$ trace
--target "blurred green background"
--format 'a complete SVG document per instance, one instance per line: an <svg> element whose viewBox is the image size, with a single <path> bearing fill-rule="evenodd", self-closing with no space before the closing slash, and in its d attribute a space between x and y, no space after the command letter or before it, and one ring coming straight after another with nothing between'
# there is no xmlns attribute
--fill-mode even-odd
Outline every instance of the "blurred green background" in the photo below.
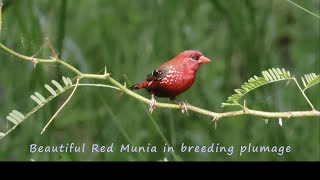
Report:
<svg viewBox="0 0 320 180"><path fill-rule="evenodd" d="M218 112L234 110L238 108L228 107L222 108L221 103L226 101L233 91L253 75L260 75L261 71L274 67L285 68L299 79L303 74L313 72L319 74L320 46L319 19L303 11L285 0L244 0L240 1L208 0L199 1L195 0L180 1L176 0L78 0L61 0L57 1L45 0L4 0L1 42L19 53L40 58L48 58L53 55L49 46L45 44L48 37L59 57L85 73L102 73L105 65L112 74L112 77L122 83L126 82L131 85L140 81L159 65L187 49L198 50L214 61L202 66L198 73L196 82L191 89L177 98L199 107ZM210 118L190 111L188 116L177 110L157 108L150 117L147 112L148 106L131 97L110 89L90 87L79 87L74 96L42 136L39 132L68 96L71 91L63 94L26 120L9 135L0 141L0 160L96 160L119 161L198 160L202 161L267 160L277 161L290 160L320 160L319 125L319 118L304 117L300 118L284 119L282 128L276 119L270 119L267 125L260 117L242 116L222 119L218 122L216 130ZM54 79L62 83L61 75L72 77L76 76L61 65L39 64L34 69L32 64L21 60L0 49L0 129L5 132L12 124L5 119L14 108L25 114L37 105L30 99L30 95L37 91L46 96L50 95L43 86ZM259 88L245 96L248 107L256 110L273 111L310 110L309 106L293 82L286 86L286 82L280 82ZM87 150L83 153L29 153L29 144L56 146L72 142L78 145L86 142ZM234 153L230 156L225 153L181 153L179 150L182 143L189 145L209 146L213 143L228 147L234 145ZM291 146L292 151L281 156L275 153L249 153L239 156L239 146L250 144L257 146ZM147 146L148 144L157 146L158 153L118 152L122 143L138 146ZM114 153L91 153L90 148L91 144L108 145L114 143ZM314 13L319 14L320 0L294 1ZM307 95L319 111L319 85L309 89ZM161 152L165 143L169 143L176 151L172 153ZM151 97L142 89L136 92L146 97ZM91 83L107 83L99 80L85 80ZM170 100L157 98L162 103Z"/></svg>

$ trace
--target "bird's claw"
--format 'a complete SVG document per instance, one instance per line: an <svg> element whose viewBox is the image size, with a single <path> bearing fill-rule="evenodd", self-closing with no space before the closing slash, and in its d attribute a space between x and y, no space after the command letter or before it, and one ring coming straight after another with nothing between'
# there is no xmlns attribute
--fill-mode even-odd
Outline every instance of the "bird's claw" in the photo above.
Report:
<svg viewBox="0 0 320 180"><path fill-rule="evenodd" d="M154 97L154 95L151 96L151 97L149 109L150 114L152 114L152 113L155 108L157 103Z"/></svg>

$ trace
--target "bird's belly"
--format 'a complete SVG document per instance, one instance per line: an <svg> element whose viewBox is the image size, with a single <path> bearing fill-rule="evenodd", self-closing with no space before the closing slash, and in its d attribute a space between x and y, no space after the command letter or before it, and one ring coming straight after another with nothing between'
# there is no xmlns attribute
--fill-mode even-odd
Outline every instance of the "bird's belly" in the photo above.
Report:
<svg viewBox="0 0 320 180"><path fill-rule="evenodd" d="M163 79L159 81L151 81L147 88L146 89L149 93L153 93L155 96L162 97L167 97L174 98L187 90L191 87L194 82L195 78L191 76L183 76L185 77L177 78L171 78Z"/></svg>

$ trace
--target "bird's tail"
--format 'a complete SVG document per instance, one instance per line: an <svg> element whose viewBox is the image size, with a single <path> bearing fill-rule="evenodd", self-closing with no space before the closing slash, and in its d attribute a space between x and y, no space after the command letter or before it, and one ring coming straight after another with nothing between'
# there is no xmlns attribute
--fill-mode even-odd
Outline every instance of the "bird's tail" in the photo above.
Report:
<svg viewBox="0 0 320 180"><path fill-rule="evenodd" d="M139 89L144 88L148 85L148 81L143 81L145 82L142 82L133 86L129 87L130 90Z"/></svg>

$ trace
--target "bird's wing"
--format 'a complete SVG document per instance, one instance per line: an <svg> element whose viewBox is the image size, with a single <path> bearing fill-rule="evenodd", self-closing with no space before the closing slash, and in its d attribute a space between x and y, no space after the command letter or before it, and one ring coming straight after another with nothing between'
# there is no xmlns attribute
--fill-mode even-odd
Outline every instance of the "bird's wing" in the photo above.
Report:
<svg viewBox="0 0 320 180"><path fill-rule="evenodd" d="M169 68L160 68L153 71L153 72L148 75L146 80L149 81L158 81L162 79L166 76L169 71Z"/></svg>

